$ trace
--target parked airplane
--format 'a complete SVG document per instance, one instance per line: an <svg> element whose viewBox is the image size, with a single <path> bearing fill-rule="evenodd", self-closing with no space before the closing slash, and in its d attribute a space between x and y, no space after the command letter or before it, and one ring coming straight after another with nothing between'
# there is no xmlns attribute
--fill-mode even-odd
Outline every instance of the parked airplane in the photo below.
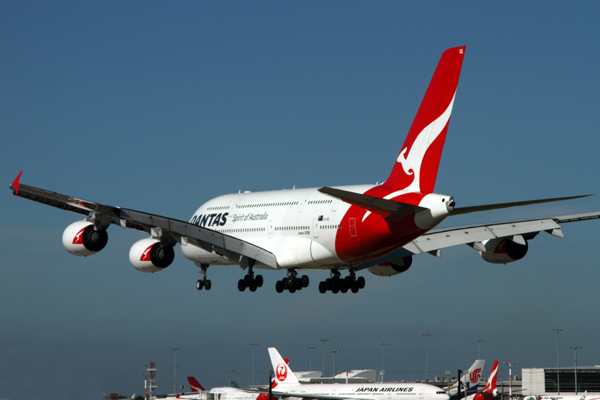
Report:
<svg viewBox="0 0 600 400"><path fill-rule="evenodd" d="M466 47L455 47L443 53L405 140L389 176L382 184L345 186L233 194L217 197L200 206L188 222L71 197L20 183L21 172L11 186L14 195L84 215L85 219L69 225L63 234L63 244L70 253L80 256L89 256L102 250L108 242L107 228L112 224L149 233L150 237L136 242L129 253L131 264L140 271L153 273L168 267L174 259L174 246L180 242L183 254L200 268L203 278L196 283L197 289L211 289L211 281L206 278L209 265L239 265L248 272L238 283L238 289L254 291L263 284L262 275L254 276L254 269L283 270L288 275L274 285L278 293L287 290L292 293L309 285L308 275L298 276L301 270L330 270L330 278L319 282L319 292L357 292L365 286L365 278L355 276L358 271L365 269L376 275L391 276L404 272L411 266L413 254L428 253L439 256L442 248L465 244L476 250L485 261L492 263L509 263L523 258L527 252L528 241L543 231L562 238L561 223L600 218L600 212L543 218L497 224L482 224L455 228L431 230L447 217L475 212L578 198L584 196L577 196L458 208L452 196L434 193L434 187ZM343 270L350 272L344 279L340 274Z"/></svg>
<svg viewBox="0 0 600 400"><path fill-rule="evenodd" d="M209 393L217 396L214 397L220 400L278 400L278 397L273 396L269 399L269 394L267 393L250 392L247 390L240 389L239 387L218 387L210 389ZM205 390L193 376L189 376L188 379L192 392L198 393ZM184 397L188 399L202 398L198 396L199 397Z"/></svg>
<svg viewBox="0 0 600 400"><path fill-rule="evenodd" d="M493 400L497 396L498 392L496 385L497 376L498 368L498 360L495 360L491 370L485 387L482 392L480 392L467 396L466 400Z"/></svg>
<svg viewBox="0 0 600 400"><path fill-rule="evenodd" d="M279 397L288 397L327 400L335 400L352 399L371 400L375 399L386 400L415 399L424 400L449 400L449 396L441 389L433 385L420 383L359 383L343 384L339 383L329 384L300 384L294 374L275 348L268 349L273 369L275 373L275 385L273 385L272 394Z"/></svg>
<svg viewBox="0 0 600 400"><path fill-rule="evenodd" d="M460 379L461 385L461 391L460 398L464 398L466 393L476 391L478 387L479 380L485 364L485 360L477 359L472 365ZM448 387L443 388L450 396L452 400L455 400L459 398L458 393L458 382Z"/></svg>

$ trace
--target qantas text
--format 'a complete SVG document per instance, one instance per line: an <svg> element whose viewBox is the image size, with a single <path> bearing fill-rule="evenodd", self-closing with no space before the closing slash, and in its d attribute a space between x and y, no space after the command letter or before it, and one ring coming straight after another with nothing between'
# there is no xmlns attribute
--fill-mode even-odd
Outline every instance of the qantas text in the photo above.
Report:
<svg viewBox="0 0 600 400"><path fill-rule="evenodd" d="M192 224L204 227L211 226L223 226L226 224L229 213L212 213L214 214L194 215L190 221Z"/></svg>

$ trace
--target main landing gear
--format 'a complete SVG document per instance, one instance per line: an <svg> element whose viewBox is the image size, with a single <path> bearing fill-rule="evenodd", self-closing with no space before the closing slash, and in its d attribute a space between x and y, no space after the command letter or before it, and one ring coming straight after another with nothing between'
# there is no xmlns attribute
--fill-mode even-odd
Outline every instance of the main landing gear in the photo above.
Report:
<svg viewBox="0 0 600 400"><path fill-rule="evenodd" d="M201 271L200 271L203 276L203 279L196 282L196 286L197 290L202 290L204 287L207 291L211 289L211 281L207 279L207 268L210 266L207 264L202 264L200 265Z"/></svg>
<svg viewBox="0 0 600 400"><path fill-rule="evenodd" d="M306 274L301 277L297 277L297 271L293 269L288 269L288 277L284 278L280 281L276 281L276 291L281 294L284 290L288 290L291 294L298 290L308 287L309 283L309 278Z"/></svg>
<svg viewBox="0 0 600 400"><path fill-rule="evenodd" d="M248 270L248 274L242 279L238 280L238 288L241 293L247 288L252 292L256 291L257 288L262 287L263 283L263 278L260 274L254 277L254 273L251 265Z"/></svg>
<svg viewBox="0 0 600 400"><path fill-rule="evenodd" d="M350 269L350 275L344 278L340 278L340 272L336 269L332 269L331 272L332 277L320 282L319 285L319 293L326 293L329 289L333 294L340 292L345 293L351 289L352 293L356 293L365 286L365 278L361 276L357 278L354 269Z"/></svg>

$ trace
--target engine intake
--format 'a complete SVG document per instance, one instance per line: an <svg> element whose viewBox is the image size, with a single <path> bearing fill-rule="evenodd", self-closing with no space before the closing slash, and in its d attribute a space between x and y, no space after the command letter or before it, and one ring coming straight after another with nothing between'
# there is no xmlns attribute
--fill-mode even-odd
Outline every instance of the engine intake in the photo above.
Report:
<svg viewBox="0 0 600 400"><path fill-rule="evenodd" d="M135 243L131 248L129 256L131 264L139 271L151 273L160 271L169 266L174 261L174 251L173 247L167 247L162 245L159 240L152 238L146 238Z"/></svg>
<svg viewBox="0 0 600 400"><path fill-rule="evenodd" d="M63 233L62 241L65 248L72 254L79 256L87 256L95 254L101 250L106 246L108 239L108 235L106 230L95 230L93 224L85 220L75 222L68 226Z"/></svg>

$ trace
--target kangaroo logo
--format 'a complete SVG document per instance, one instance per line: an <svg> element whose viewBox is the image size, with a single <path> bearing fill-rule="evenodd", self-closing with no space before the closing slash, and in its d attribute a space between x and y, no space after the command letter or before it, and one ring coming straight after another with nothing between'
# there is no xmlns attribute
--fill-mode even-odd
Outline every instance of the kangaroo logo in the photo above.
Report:
<svg viewBox="0 0 600 400"><path fill-rule="evenodd" d="M83 238L82 238L84 230L87 229L87 226L82 229L74 236L73 240L73 244L83 244Z"/></svg>
<svg viewBox="0 0 600 400"><path fill-rule="evenodd" d="M276 376L279 381L283 381L286 379L287 375L287 368L285 365L281 364L279 364L276 369Z"/></svg>

